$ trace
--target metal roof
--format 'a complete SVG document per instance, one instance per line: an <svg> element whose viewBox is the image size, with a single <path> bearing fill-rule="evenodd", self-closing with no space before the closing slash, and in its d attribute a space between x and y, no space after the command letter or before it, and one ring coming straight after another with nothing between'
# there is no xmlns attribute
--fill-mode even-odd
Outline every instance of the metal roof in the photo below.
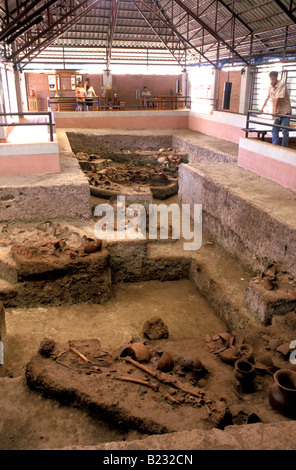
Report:
<svg viewBox="0 0 296 470"><path fill-rule="evenodd" d="M0 0L0 38L2 57L17 64L21 68L30 62L74 64L105 64L108 69L113 64L178 64L183 68L196 64L209 64L217 68L226 63L246 65L264 62L273 58L279 58L283 61L296 59L296 0L23 0Z"/></svg>

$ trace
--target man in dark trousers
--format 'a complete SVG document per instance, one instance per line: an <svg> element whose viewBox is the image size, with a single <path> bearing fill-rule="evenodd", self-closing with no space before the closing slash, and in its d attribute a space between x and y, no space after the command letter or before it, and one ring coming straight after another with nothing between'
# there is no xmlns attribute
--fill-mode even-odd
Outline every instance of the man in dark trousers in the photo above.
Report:
<svg viewBox="0 0 296 470"><path fill-rule="evenodd" d="M278 71L273 71L269 73L270 85L268 89L268 94L262 107L260 112L262 112L267 103L270 98L272 106L272 114L278 114L285 115L284 117L274 118L274 124L281 125L289 127L290 121L290 117L288 116L292 114L291 104L286 85L284 81L278 80ZM280 127L272 127L272 144L279 145L279 135ZM288 147L289 139L289 129L282 129L283 138L282 139L282 147Z"/></svg>

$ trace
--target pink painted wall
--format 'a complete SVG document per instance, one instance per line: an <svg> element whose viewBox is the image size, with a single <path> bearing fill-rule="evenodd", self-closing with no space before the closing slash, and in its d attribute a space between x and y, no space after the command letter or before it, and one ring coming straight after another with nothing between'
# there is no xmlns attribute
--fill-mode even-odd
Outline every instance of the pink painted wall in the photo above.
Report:
<svg viewBox="0 0 296 470"><path fill-rule="evenodd" d="M181 75L146 75L140 74L136 75L130 74L112 74L112 85L118 94L119 100L126 102L126 105L137 105L138 101L136 98L136 91L138 88L141 92L143 88L146 85L153 95L164 95L175 94L176 90L176 80L182 80Z"/></svg>
<svg viewBox="0 0 296 470"><path fill-rule="evenodd" d="M124 111L122 111L120 116L111 115L111 111L109 116L86 116L86 115L74 117L64 117L62 113L55 115L56 128L85 128L90 129L94 128L96 129L100 128L105 129L173 129L188 128L188 115L166 115L158 115L151 114L151 116L141 116L140 113L134 116L126 115Z"/></svg>
<svg viewBox="0 0 296 470"><path fill-rule="evenodd" d="M296 167L288 163L273 159L239 147L238 162L238 166L243 168L254 172L261 176L278 183L283 186L292 190L296 190Z"/></svg>
<svg viewBox="0 0 296 470"><path fill-rule="evenodd" d="M112 86L116 91L120 101L125 101L127 106L134 106L138 104L136 97L136 89L142 90L146 85L150 90L152 94L175 94L176 86L176 80L182 80L182 75L166 75L120 74L112 74ZM55 91L49 90L48 83L48 77L49 73L41 73L40 72L25 72L27 93L28 95L31 89L35 89L39 111L47 111L47 97L55 97ZM82 74L82 80L84 84L86 78L89 77L97 95L101 97L103 82L103 74ZM63 92L61 89L60 96L76 96L74 91ZM55 109L53 104L52 110Z"/></svg>
<svg viewBox="0 0 296 470"><path fill-rule="evenodd" d="M245 137L245 133L241 129L240 127L234 126L229 124L223 123L208 119L202 119L202 118L190 115L188 121L188 128L209 135L236 143L240 143L239 142L240 137Z"/></svg>
<svg viewBox="0 0 296 470"><path fill-rule="evenodd" d="M59 154L43 154L39 155L28 155L0 156L0 175L31 175L51 173L60 173L60 167Z"/></svg>

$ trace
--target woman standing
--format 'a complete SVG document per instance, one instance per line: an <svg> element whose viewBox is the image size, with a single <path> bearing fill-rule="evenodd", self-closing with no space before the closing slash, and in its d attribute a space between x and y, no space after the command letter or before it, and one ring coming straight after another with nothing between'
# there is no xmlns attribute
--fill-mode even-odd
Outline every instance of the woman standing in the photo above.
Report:
<svg viewBox="0 0 296 470"><path fill-rule="evenodd" d="M93 97L95 97L97 96L92 86L89 78L86 78L85 89L85 101L86 109L90 111L92 110L93 102Z"/></svg>
<svg viewBox="0 0 296 470"><path fill-rule="evenodd" d="M83 109L84 104L85 100L85 89L84 89L81 81L79 82L78 83L75 91L76 97L76 111L82 111Z"/></svg>

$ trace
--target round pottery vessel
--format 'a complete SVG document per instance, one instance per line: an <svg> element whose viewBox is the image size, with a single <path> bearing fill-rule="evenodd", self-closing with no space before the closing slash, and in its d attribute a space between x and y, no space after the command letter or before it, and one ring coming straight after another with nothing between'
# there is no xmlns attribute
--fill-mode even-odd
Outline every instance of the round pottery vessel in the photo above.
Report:
<svg viewBox="0 0 296 470"><path fill-rule="evenodd" d="M248 389L252 387L254 379L255 379L255 370L253 364L246 360L247 359L242 358L242 359L237 360L234 365L234 374L236 378L239 382L242 385L243 389Z"/></svg>
<svg viewBox="0 0 296 470"><path fill-rule="evenodd" d="M129 343L123 346L120 351L119 355L122 357L130 356L133 359L139 362L143 361L147 361L147 362L151 359L152 355L151 353L145 345L139 342L134 342L136 343Z"/></svg>
<svg viewBox="0 0 296 470"><path fill-rule="evenodd" d="M157 365L157 369L163 372L170 372L174 367L174 361L170 354L164 351Z"/></svg>
<svg viewBox="0 0 296 470"><path fill-rule="evenodd" d="M184 356L184 357L180 359L180 362L182 370L187 371L191 371L195 369L200 369L204 368L203 364L202 363L198 357L194 356Z"/></svg>
<svg viewBox="0 0 296 470"><path fill-rule="evenodd" d="M274 409L287 416L292 418L296 418L296 371L289 369L279 369L274 375L274 383L271 387L269 395L269 401L271 405Z"/></svg>
<svg viewBox="0 0 296 470"><path fill-rule="evenodd" d="M95 240L91 238L87 238L86 242L84 246L84 252L87 253L94 253L100 250L101 246L101 240Z"/></svg>

